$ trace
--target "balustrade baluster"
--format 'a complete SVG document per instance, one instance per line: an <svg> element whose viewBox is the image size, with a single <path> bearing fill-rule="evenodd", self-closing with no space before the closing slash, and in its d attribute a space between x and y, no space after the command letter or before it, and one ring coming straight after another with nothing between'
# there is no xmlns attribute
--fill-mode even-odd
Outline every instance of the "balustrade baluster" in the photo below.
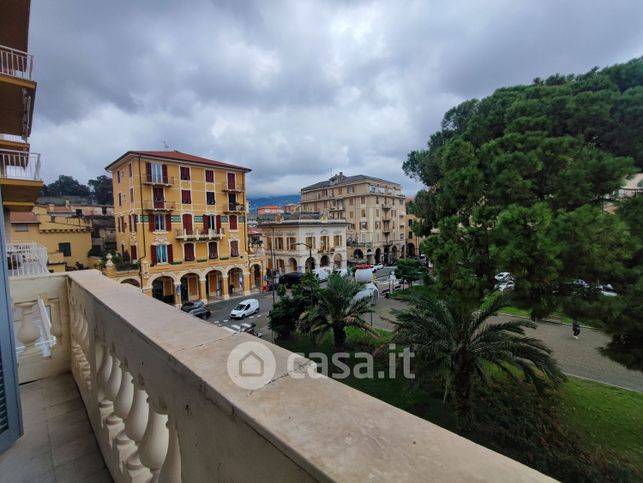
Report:
<svg viewBox="0 0 643 483"><path fill-rule="evenodd" d="M181 464L180 447L176 425L174 418L168 415L167 427L169 432L169 439L167 455L161 468L158 480L158 483L181 483Z"/></svg>
<svg viewBox="0 0 643 483"><path fill-rule="evenodd" d="M17 334L18 339L26 349L32 347L36 341L40 336L40 329L34 321L33 318L33 309L36 304L36 301L32 301L28 302L24 302L15 304L21 309L20 325Z"/></svg>
<svg viewBox="0 0 643 483"><path fill-rule="evenodd" d="M133 383L134 387L132 406L125 420L125 430L119 434L116 439L117 444L124 447L133 442L135 446L132 450L133 454L128 457L126 466L130 471L135 472L142 469L143 466L138 455L138 448L142 441L146 428L149 415L149 407L147 401L147 396L142 379L134 379Z"/></svg>
<svg viewBox="0 0 643 483"><path fill-rule="evenodd" d="M121 381L121 375L120 362L112 350L111 358L112 366L109 378L105 387L105 396L104 403L102 407L107 410L112 410L114 402L118 393Z"/></svg>
<svg viewBox="0 0 643 483"><path fill-rule="evenodd" d="M112 355L107 346L103 346L103 357L97 376L97 396L100 409L110 407L111 402L107 399L106 394L107 383L108 383L111 373L112 367Z"/></svg>
<svg viewBox="0 0 643 483"><path fill-rule="evenodd" d="M152 481L156 481L161 467L165 461L168 450L169 434L166 425L168 419L163 404L155 404L149 396L147 401L149 409L148 421L144 436L138 449L138 453L141 463L152 472L153 477Z"/></svg>

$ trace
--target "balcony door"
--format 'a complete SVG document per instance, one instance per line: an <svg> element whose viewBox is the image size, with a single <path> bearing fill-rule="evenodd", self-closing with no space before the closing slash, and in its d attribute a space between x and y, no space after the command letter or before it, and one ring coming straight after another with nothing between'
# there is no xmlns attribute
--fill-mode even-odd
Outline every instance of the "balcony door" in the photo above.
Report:
<svg viewBox="0 0 643 483"><path fill-rule="evenodd" d="M182 219L183 227L187 234L193 234L192 215L190 214L183 214Z"/></svg>
<svg viewBox="0 0 643 483"><path fill-rule="evenodd" d="M4 450L22 435L22 425L18 383L15 341L11 323L12 315L9 292L7 257L2 256L0 262L0 280L2 284L0 288L0 453ZM6 242L4 230L4 219L2 210L0 210L0 249L4 251L6 246ZM0 206L2 205L0 196Z"/></svg>
<svg viewBox="0 0 643 483"><path fill-rule="evenodd" d="M156 208L160 208L160 209L164 208L164 191L163 187L160 187L156 186L154 187L153 188L153 193L154 207Z"/></svg>
<svg viewBox="0 0 643 483"><path fill-rule="evenodd" d="M227 173L227 179L228 189L234 189L236 188L235 184L236 185L235 173Z"/></svg>

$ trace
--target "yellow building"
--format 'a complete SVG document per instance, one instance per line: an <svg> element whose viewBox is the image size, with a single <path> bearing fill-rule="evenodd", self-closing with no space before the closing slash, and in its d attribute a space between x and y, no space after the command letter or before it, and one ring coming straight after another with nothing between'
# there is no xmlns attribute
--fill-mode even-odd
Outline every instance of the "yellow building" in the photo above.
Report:
<svg viewBox="0 0 643 483"><path fill-rule="evenodd" d="M70 269L89 267L88 253L92 246L91 231L91 222L82 217L72 216L61 216L51 215L47 206L35 206L32 212L10 212L10 237L15 244L25 244L34 242L46 248L48 257L47 266L50 271L58 272Z"/></svg>
<svg viewBox="0 0 643 483"><path fill-rule="evenodd" d="M166 302L177 304L190 300L209 300L247 293L262 286L264 263L261 254L249 252L246 219L245 175L250 169L175 151L129 151L105 168L112 173L117 246L120 254L127 256L133 263L112 266L112 261L108 262L105 273L112 278L141 287L143 292Z"/></svg>
<svg viewBox="0 0 643 483"><path fill-rule="evenodd" d="M417 217L412 212L412 204L414 200L413 198L406 198L405 202L406 208L405 215L406 239L406 243L404 247L404 256L409 257L418 257L421 253L421 243L424 241L425 237L417 234L413 229L414 224L416 223Z"/></svg>

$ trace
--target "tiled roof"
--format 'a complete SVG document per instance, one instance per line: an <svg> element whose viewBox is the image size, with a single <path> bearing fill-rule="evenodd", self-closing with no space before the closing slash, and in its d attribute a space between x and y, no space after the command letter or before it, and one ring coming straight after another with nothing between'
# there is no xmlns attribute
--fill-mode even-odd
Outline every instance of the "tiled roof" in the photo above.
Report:
<svg viewBox="0 0 643 483"><path fill-rule="evenodd" d="M123 155L106 167L105 169L108 170L129 155L137 155L176 161L183 161L208 165L216 167L238 169L249 173L252 169L244 167L196 156L178 151L128 151Z"/></svg>
<svg viewBox="0 0 643 483"><path fill-rule="evenodd" d="M302 192L310 190L345 185L365 181L372 181L390 184L399 185L399 183L394 182L375 177L363 175L355 175L351 176L337 175L330 179L330 180L319 182L301 189Z"/></svg>
<svg viewBox="0 0 643 483"><path fill-rule="evenodd" d="M19 224L39 223L38 219L35 213L31 212L15 212L11 211L10 214L10 223Z"/></svg>

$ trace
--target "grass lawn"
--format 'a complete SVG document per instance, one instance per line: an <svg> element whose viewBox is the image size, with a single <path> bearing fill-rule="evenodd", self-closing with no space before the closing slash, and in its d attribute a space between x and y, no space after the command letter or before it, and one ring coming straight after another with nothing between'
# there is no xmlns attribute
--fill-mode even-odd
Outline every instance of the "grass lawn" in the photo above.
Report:
<svg viewBox="0 0 643 483"><path fill-rule="evenodd" d="M570 377L562 392L563 412L567 424L583 434L596 446L610 449L618 453L626 455L643 473L643 394L637 392L620 389L594 382Z"/></svg>
<svg viewBox="0 0 643 483"><path fill-rule="evenodd" d="M590 447L611 450L629 460L643 472L643 394L615 388L598 383L570 377L561 389L563 424L571 430L584 436L583 441ZM451 406L442 402L442 388L438 385L432 390L418 387L402 377L359 379L352 376L340 381L354 388L441 426L451 431L455 431L455 419ZM294 352L304 353L319 352L329 355L334 352L332 334L327 334L313 345L310 337L298 335L287 341L280 341L279 345ZM379 330L380 340L352 329L347 330L347 351L369 350L369 346L377 346L390 340L391 332ZM386 369L387 354L381 359L375 358L375 372ZM347 364L351 367L357 361L349 360Z"/></svg>
<svg viewBox="0 0 643 483"><path fill-rule="evenodd" d="M529 310L524 309L513 306L508 306L501 309L500 313L510 315L526 317L530 317ZM555 312L546 318L551 319L555 319L560 321L565 324L572 325L572 319L566 315L558 312ZM580 321L581 324L597 328L601 328L601 324L593 321Z"/></svg>

